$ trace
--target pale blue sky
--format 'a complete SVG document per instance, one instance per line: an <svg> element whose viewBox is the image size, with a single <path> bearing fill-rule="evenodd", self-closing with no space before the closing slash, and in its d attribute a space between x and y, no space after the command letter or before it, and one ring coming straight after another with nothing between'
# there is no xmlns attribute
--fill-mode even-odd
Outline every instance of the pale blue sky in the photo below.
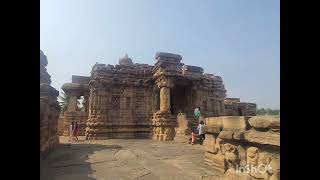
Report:
<svg viewBox="0 0 320 180"><path fill-rule="evenodd" d="M41 0L40 29L40 46L48 58L49 63L47 68L52 80L52 86L61 91L62 83L71 82L71 75L84 75L89 76L92 66L95 62L110 64L117 64L120 57L127 53L137 63L144 63L152 65L156 62L154 56L157 51L177 53L183 56L182 62L191 65L202 66L205 72L214 74L222 77L226 88L228 97L238 97L245 102L256 102L259 108L280 108L280 5L279 0Z"/></svg>

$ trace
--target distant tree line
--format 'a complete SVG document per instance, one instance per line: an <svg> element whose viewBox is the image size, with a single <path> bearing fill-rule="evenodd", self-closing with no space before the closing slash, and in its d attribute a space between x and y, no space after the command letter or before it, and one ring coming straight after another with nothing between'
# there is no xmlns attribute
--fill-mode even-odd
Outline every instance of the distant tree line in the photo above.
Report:
<svg viewBox="0 0 320 180"><path fill-rule="evenodd" d="M280 109L275 109L265 108L267 109L262 108L261 109L257 109L257 110L256 114L259 115L280 115Z"/></svg>

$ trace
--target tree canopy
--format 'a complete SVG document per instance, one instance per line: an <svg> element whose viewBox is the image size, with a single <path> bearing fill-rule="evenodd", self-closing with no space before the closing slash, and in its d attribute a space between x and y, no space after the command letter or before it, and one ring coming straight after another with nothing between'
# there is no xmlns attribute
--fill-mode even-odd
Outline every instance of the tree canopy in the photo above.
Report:
<svg viewBox="0 0 320 180"><path fill-rule="evenodd" d="M257 109L257 110L256 114L259 115L280 115L280 109L272 109L268 108L264 109L266 108L260 108L262 109Z"/></svg>

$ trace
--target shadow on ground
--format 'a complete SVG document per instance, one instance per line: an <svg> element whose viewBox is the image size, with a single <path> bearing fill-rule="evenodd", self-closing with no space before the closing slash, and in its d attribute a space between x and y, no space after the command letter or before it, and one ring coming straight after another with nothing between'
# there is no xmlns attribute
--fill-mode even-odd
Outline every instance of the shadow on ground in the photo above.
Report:
<svg viewBox="0 0 320 180"><path fill-rule="evenodd" d="M40 179L43 180L93 180L97 178L91 176L94 172L91 167L91 164L96 163L100 162L89 162L89 156L97 152L104 150L114 150L116 151L122 148L121 146L113 145L91 144L59 144L44 160L40 160Z"/></svg>

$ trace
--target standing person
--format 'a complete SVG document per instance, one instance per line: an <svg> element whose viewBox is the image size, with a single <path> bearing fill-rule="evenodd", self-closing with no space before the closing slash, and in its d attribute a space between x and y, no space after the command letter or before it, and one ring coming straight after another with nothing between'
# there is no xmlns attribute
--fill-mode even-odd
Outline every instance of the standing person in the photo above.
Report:
<svg viewBox="0 0 320 180"><path fill-rule="evenodd" d="M75 124L73 132L74 136L76 140L77 141L78 141L78 137L76 136L78 136L79 128L78 122L75 122Z"/></svg>
<svg viewBox="0 0 320 180"><path fill-rule="evenodd" d="M190 142L193 146L195 144L197 140L198 134L197 135L193 129L191 136L191 142Z"/></svg>
<svg viewBox="0 0 320 180"><path fill-rule="evenodd" d="M73 142L71 141L73 141L73 137L74 133L73 135L74 129L74 122L71 122L70 126L69 127L69 135L70 133L69 141Z"/></svg>
<svg viewBox="0 0 320 180"><path fill-rule="evenodd" d="M202 121L200 121L200 122L197 129L198 129L200 141L201 146L202 145L204 140L205 140L204 126L204 122Z"/></svg>
<svg viewBox="0 0 320 180"><path fill-rule="evenodd" d="M200 119L201 115L200 107L196 107L194 111L194 114L197 121L200 122L200 121L201 117Z"/></svg>

